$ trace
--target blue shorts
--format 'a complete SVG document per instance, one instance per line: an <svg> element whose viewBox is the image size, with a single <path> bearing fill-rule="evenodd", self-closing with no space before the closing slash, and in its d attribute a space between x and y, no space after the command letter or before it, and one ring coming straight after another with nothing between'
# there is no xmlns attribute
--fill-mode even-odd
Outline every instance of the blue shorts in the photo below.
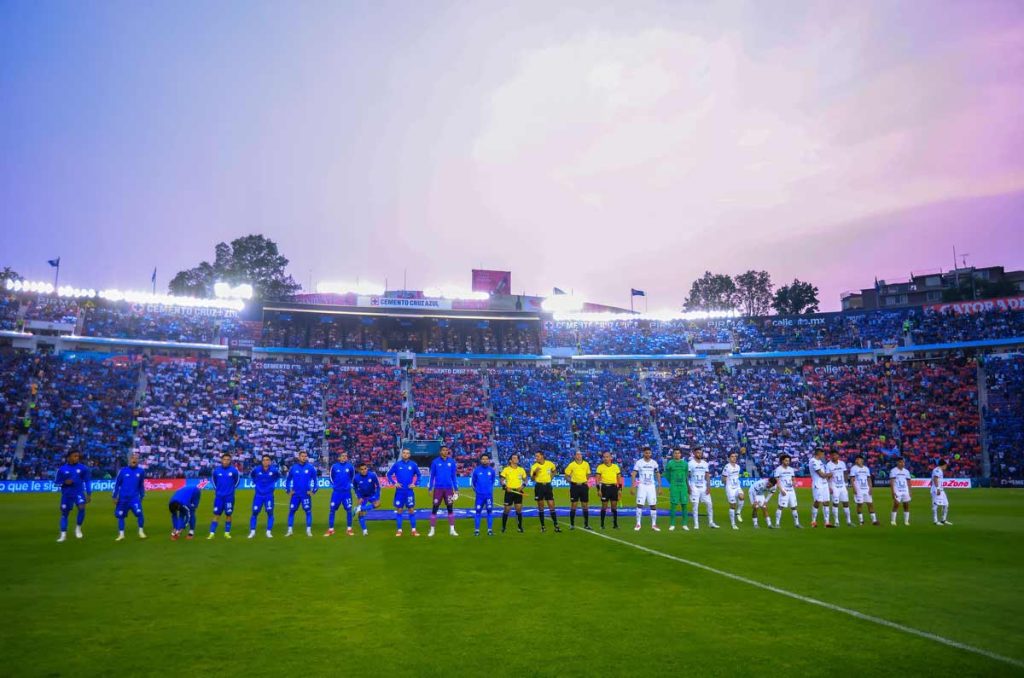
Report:
<svg viewBox="0 0 1024 678"><path fill-rule="evenodd" d="M62 493L60 506L62 511L69 511L76 506L83 507L86 502L86 497L81 493L68 494Z"/></svg>
<svg viewBox="0 0 1024 678"><path fill-rule="evenodd" d="M477 493L475 503L475 508L478 509L489 510L493 508L493 500L492 496L484 496Z"/></svg>
<svg viewBox="0 0 1024 678"><path fill-rule="evenodd" d="M332 494L330 502L330 509L333 511L343 508L347 511L351 511L353 505L351 491L341 493L336 493Z"/></svg>
<svg viewBox="0 0 1024 678"><path fill-rule="evenodd" d="M261 509L265 509L268 513L274 510L274 494L258 495L258 494L254 496L252 508L253 512L258 513Z"/></svg>
<svg viewBox="0 0 1024 678"><path fill-rule="evenodd" d="M134 499L125 501L119 500L115 508L115 517L119 518L123 518L127 516L129 512L137 514L141 512L141 499Z"/></svg>
<svg viewBox="0 0 1024 678"><path fill-rule="evenodd" d="M225 496L214 496L213 515L219 515L224 514L230 517L233 513L235 495L233 494Z"/></svg>
<svg viewBox="0 0 1024 678"><path fill-rule="evenodd" d="M415 507L415 492L413 488L396 488L395 491L393 505L395 509L407 508L411 509Z"/></svg>
<svg viewBox="0 0 1024 678"><path fill-rule="evenodd" d="M290 497L289 507L291 512L296 512L300 507L307 513L311 511L311 497L308 493L304 495L294 494Z"/></svg>

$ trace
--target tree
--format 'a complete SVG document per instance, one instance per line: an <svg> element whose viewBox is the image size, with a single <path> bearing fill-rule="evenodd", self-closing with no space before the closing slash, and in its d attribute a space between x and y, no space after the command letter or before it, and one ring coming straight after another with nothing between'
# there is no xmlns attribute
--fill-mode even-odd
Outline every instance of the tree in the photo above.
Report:
<svg viewBox="0 0 1024 678"><path fill-rule="evenodd" d="M707 311L732 310L737 307L736 298L736 286L732 278L726 274L716 274L706 271L703 276L693 282L688 296L684 302L684 311Z"/></svg>
<svg viewBox="0 0 1024 678"><path fill-rule="evenodd" d="M773 299L773 284L768 271L759 271L750 270L733 278L736 289L736 303L746 316L760 316L767 315L771 307Z"/></svg>
<svg viewBox="0 0 1024 678"><path fill-rule="evenodd" d="M791 284L781 286L775 293L772 306L779 315L793 315L817 313L819 309L818 288L810 283L795 279Z"/></svg>
<svg viewBox="0 0 1024 678"><path fill-rule="evenodd" d="M0 289L4 289L8 280L17 281L23 281L25 278L8 266L4 266L2 270L0 270Z"/></svg>
<svg viewBox="0 0 1024 678"><path fill-rule="evenodd" d="M203 262L192 268L181 271L173 277L169 284L169 291L174 294L184 294L202 296L212 296L214 283L223 281L235 285L246 283L253 285L255 297L263 299L280 299L293 294L302 287L285 271L289 260L279 253L277 243L261 235L249 235L233 240L230 244L218 243L215 248L214 263Z"/></svg>

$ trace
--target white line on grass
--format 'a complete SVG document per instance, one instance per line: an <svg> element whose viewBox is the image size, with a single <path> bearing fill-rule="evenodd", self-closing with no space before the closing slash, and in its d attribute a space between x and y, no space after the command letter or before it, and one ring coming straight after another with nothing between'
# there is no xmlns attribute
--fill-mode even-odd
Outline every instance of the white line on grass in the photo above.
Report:
<svg viewBox="0 0 1024 678"><path fill-rule="evenodd" d="M932 633L901 625L894 622L789 591L700 563L652 549L632 542L597 532L588 532L598 537L632 547L645 552L671 560L765 590L770 591L800 601L845 614L849 616L930 640L951 647L976 654L1020 668L1024 668L1024 661L1005 656L943 637Z"/></svg>

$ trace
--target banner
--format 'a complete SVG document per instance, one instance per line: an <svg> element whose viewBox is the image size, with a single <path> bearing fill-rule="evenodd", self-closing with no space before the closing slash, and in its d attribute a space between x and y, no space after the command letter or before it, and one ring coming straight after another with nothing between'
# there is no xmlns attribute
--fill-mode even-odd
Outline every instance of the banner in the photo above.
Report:
<svg viewBox="0 0 1024 678"><path fill-rule="evenodd" d="M944 478L943 483L943 489L970 489L975 486L971 478ZM926 489L930 487L931 483L930 477L926 478L912 478L910 482L913 489ZM887 488L891 485L889 479L878 478L874 478L873 482L873 486L877 488Z"/></svg>
<svg viewBox="0 0 1024 678"><path fill-rule="evenodd" d="M511 271L486 270L482 269L472 269L472 291L498 295L507 295L511 294Z"/></svg>
<svg viewBox="0 0 1024 678"><path fill-rule="evenodd" d="M55 485L53 481L48 479L38 480L0 480L0 494L7 493L54 493L59 492L59 487ZM148 491L168 491L180 489L188 483L184 478L152 479L146 478L144 488ZM91 480L90 487L93 493L113 493L114 479Z"/></svg>
<svg viewBox="0 0 1024 678"><path fill-rule="evenodd" d="M411 299L377 296L358 296L356 304L360 307L383 308L400 308L434 310L451 310L453 301L446 299L415 298Z"/></svg>
<svg viewBox="0 0 1024 678"><path fill-rule="evenodd" d="M924 306L924 310L939 313L951 313L957 315L971 315L995 311L1019 311L1024 310L1024 296L1015 296L981 300L928 305Z"/></svg>

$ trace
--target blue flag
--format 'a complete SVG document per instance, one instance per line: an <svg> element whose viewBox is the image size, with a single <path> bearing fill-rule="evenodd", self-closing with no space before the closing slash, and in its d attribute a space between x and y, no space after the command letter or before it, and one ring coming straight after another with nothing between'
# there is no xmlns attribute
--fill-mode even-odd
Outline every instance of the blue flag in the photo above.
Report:
<svg viewBox="0 0 1024 678"><path fill-rule="evenodd" d="M55 258L57 259L52 259L48 260L49 265L52 267L59 267L60 263L60 257Z"/></svg>
<svg viewBox="0 0 1024 678"><path fill-rule="evenodd" d="M636 289L631 289L631 296L641 296L645 297L645 291Z"/></svg>
<svg viewBox="0 0 1024 678"><path fill-rule="evenodd" d="M553 287L553 295L565 295L566 293L561 289L557 287Z"/></svg>
<svg viewBox="0 0 1024 678"><path fill-rule="evenodd" d="M151 281L154 285L156 281L157 269L158 268L154 267L151 277Z"/></svg>

